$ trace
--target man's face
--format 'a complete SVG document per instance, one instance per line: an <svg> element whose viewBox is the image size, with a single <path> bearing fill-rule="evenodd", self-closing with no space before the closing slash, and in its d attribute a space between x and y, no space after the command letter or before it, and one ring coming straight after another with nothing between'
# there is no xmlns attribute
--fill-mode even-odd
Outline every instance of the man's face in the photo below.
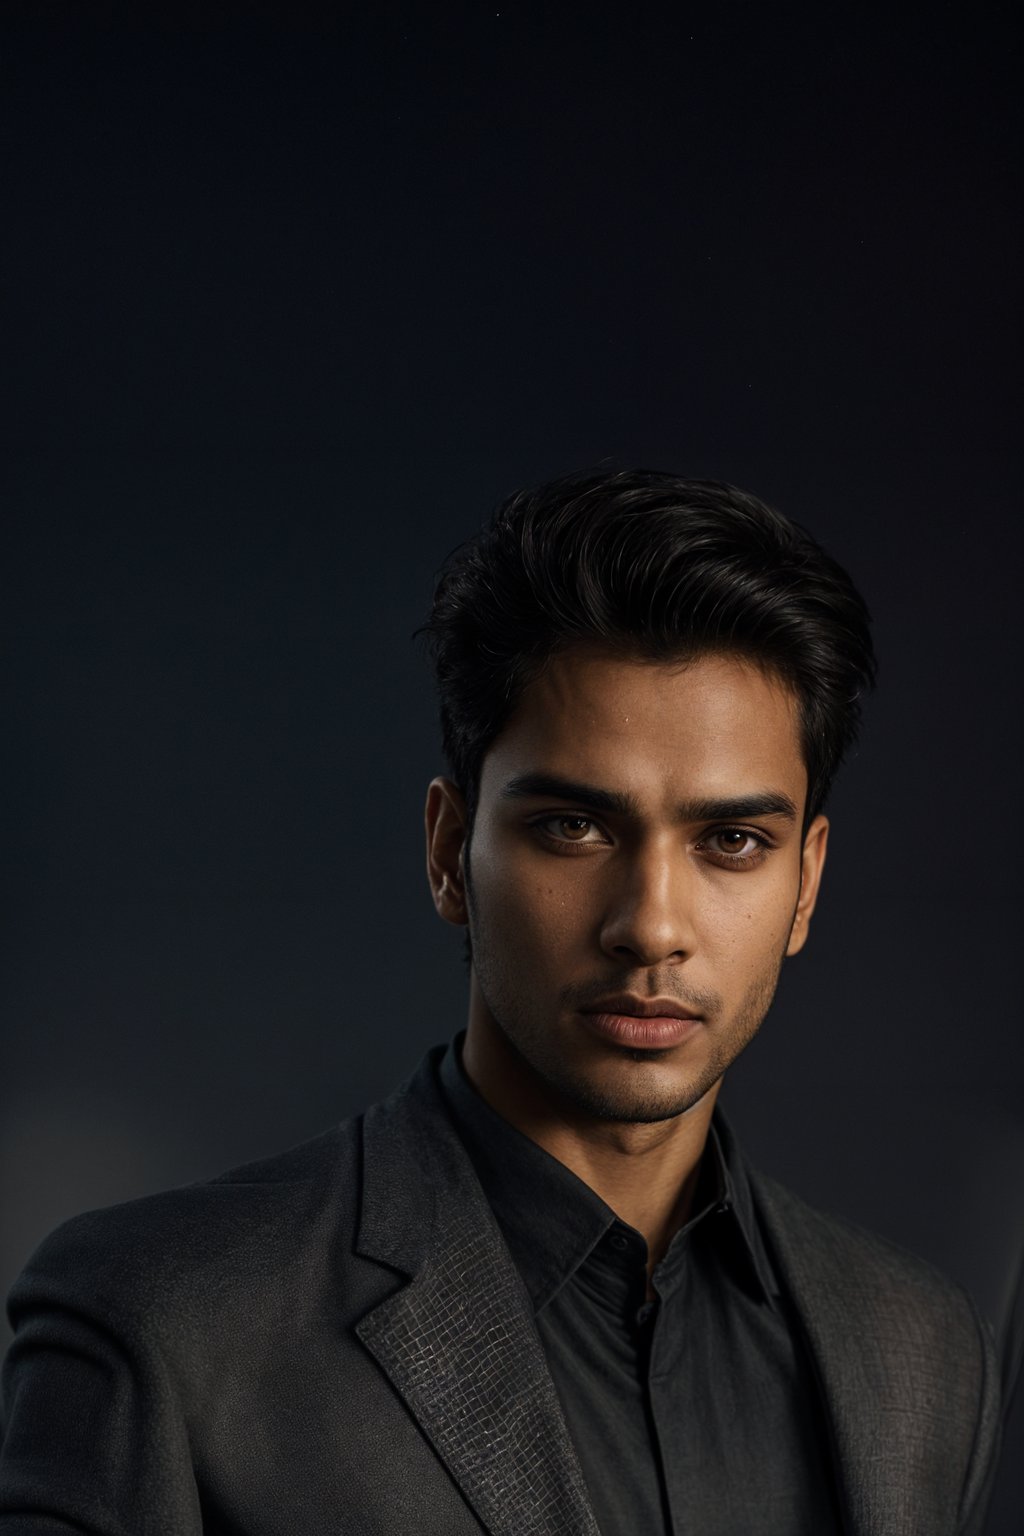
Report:
<svg viewBox="0 0 1024 1536"><path fill-rule="evenodd" d="M553 1107L607 1121L656 1121L675 1117L702 1099L756 1032L773 996L783 958L802 946L823 860L827 823L819 817L803 840L801 830L807 788L794 695L754 665L720 655L683 665L651 663L580 649L558 656L529 688L484 759L471 843L451 877L454 890L462 878L474 958L469 1043L500 1039Z"/></svg>

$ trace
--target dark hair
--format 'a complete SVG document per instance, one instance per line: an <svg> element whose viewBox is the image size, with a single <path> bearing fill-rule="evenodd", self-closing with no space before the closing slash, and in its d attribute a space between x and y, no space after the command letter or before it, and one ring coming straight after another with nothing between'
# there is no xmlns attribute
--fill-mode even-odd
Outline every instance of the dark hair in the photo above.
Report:
<svg viewBox="0 0 1024 1536"><path fill-rule="evenodd" d="M725 652L745 656L769 669L793 689L800 704L803 753L809 781L807 821L822 807L835 772L858 730L861 696L874 682L875 665L866 606L845 571L802 529L757 499L729 485L640 470L580 472L516 493L499 506L488 528L454 552L439 576L430 620L425 626L437 675L444 753L473 816L483 758L527 686L553 654L585 642L655 661Z"/></svg>

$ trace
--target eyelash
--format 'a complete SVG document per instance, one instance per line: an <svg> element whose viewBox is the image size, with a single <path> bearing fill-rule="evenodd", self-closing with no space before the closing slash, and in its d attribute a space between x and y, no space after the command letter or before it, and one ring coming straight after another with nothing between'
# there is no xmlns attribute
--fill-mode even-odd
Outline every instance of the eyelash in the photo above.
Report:
<svg viewBox="0 0 1024 1536"><path fill-rule="evenodd" d="M775 846L763 833L747 827L728 825L721 825L711 829L693 846L721 868L744 870L760 866ZM603 845L590 842L579 842L556 836L548 830L549 825L567 821L579 821L587 823L589 828L599 827L593 818L577 813L563 813L539 818L531 823L552 848L562 855L579 856L589 849ZM728 833L737 833L752 840L758 845L754 851L743 855L734 855L708 849L706 844L716 837Z"/></svg>

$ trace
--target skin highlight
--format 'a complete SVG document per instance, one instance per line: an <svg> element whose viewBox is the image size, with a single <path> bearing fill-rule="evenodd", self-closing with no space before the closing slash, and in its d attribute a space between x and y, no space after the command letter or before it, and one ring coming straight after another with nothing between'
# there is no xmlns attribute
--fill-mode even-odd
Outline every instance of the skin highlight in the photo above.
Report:
<svg viewBox="0 0 1024 1536"><path fill-rule="evenodd" d="M529 686L484 759L470 840L464 798L450 779L433 780L426 805L428 872L437 910L447 921L470 928L473 958L464 1064L472 1083L497 1112L571 1169L647 1239L652 1269L688 1212L715 1101L726 1069L752 1039L771 1004L783 959L803 948L824 864L828 822L820 815L801 833L807 789L795 696L783 683L748 660L716 654L682 664L655 662L580 647L558 654ZM659 999L692 1015L678 1044L626 1047L594 1029L594 1014L626 1012Z"/></svg>

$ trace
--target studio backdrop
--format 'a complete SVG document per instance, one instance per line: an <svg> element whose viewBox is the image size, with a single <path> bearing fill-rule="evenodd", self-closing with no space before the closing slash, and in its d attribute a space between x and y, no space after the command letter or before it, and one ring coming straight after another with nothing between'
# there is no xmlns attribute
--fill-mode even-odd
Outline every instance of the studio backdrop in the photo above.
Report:
<svg viewBox="0 0 1024 1536"><path fill-rule="evenodd" d="M736 482L806 525L851 572L871 605L882 672L859 746L834 791L829 868L807 951L789 964L763 1032L730 1074L724 1100L752 1159L812 1200L918 1251L971 1288L1009 1351L1019 1338L1024 1199L1024 1039L1018 967L1022 919L1015 805L1021 755L1020 238L1018 66L1008 18L952 5L917 13L791 6L491 5L239 8L10 6L1 31L5 301L2 353L6 810L0 1095L0 1275L5 1291L41 1236L71 1213L206 1175L306 1138L387 1091L465 1020L460 938L435 919L423 875L422 796L441 763L428 668L417 640L440 562L515 487L602 460ZM991 1528L1009 1534L1024 1503L1019 1407Z"/></svg>

